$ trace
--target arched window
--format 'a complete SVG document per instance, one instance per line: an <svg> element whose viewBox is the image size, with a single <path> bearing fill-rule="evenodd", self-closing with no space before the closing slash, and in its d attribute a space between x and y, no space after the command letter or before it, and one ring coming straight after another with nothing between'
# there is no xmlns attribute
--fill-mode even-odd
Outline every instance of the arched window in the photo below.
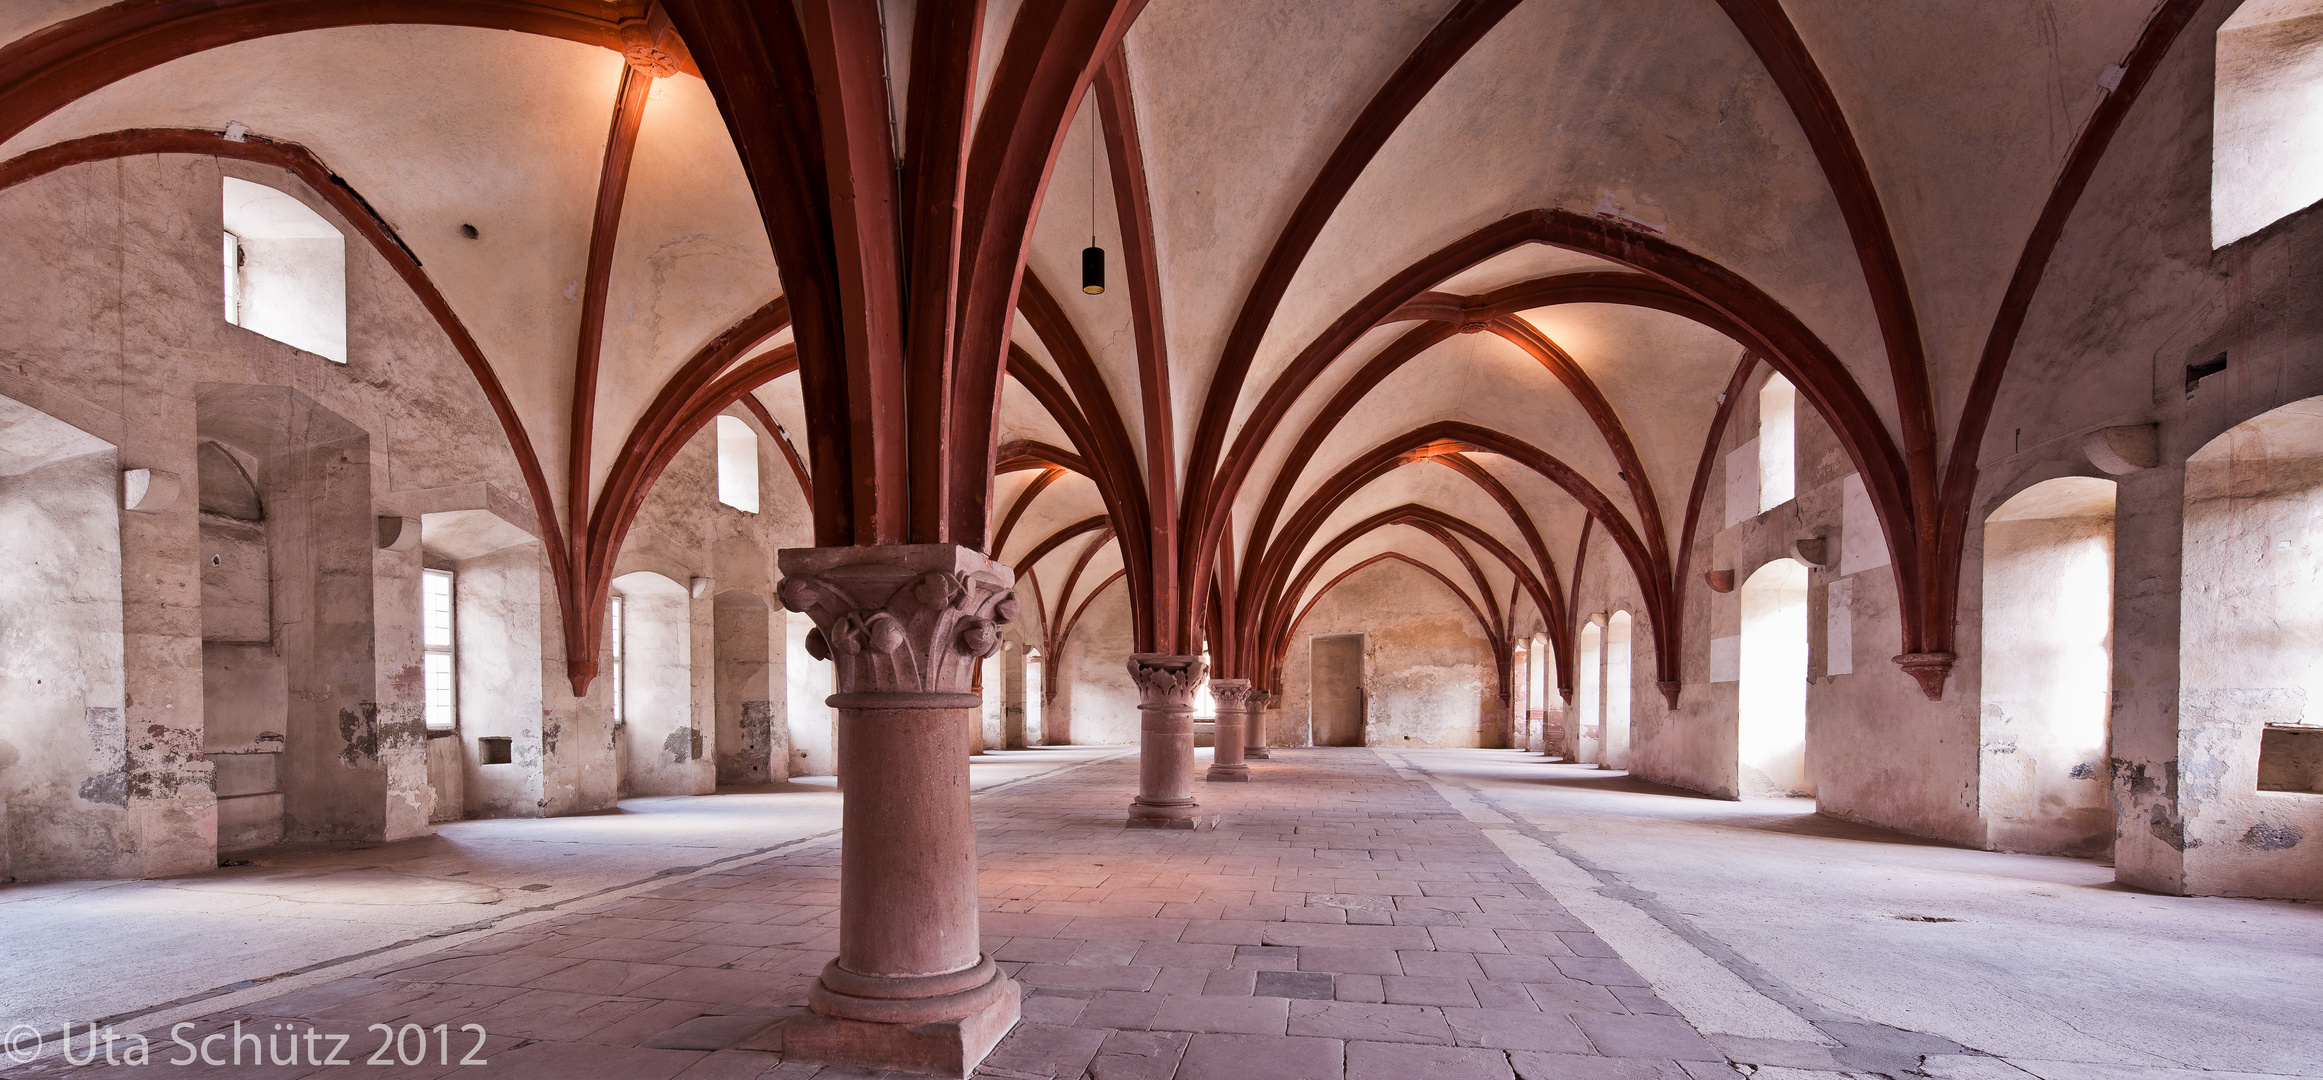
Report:
<svg viewBox="0 0 2323 1080"><path fill-rule="evenodd" d="M1608 617L1605 635L1605 668L1604 711L1601 762L1607 769L1625 769L1629 766L1632 668L1632 616L1627 611L1616 611Z"/></svg>
<svg viewBox="0 0 2323 1080"><path fill-rule="evenodd" d="M1759 468L1760 512L1770 510L1794 498L1796 486L1795 447L1795 388L1778 373L1771 377L1760 391Z"/></svg>
<svg viewBox="0 0 2323 1080"><path fill-rule="evenodd" d="M716 418L718 496L719 502L747 513L759 512L758 440L756 433L747 421L730 415L721 415Z"/></svg>
<svg viewBox="0 0 2323 1080"><path fill-rule="evenodd" d="M1580 628L1576 673L1576 718L1572 721L1574 757L1579 764L1596 764L1601 760L1604 684L1604 630L1594 618Z"/></svg>
<svg viewBox="0 0 2323 1080"><path fill-rule="evenodd" d="M263 185L229 177L223 179L223 291L226 322L342 364L347 362L345 248L343 235L327 220L293 196Z"/></svg>
<svg viewBox="0 0 2323 1080"><path fill-rule="evenodd" d="M1737 746L1737 790L1744 797L1810 796L1814 790L1806 768L1806 695L1809 660L1809 569L1791 558L1770 561L1750 575L1740 588L1741 630L1738 643L1739 667Z"/></svg>
<svg viewBox="0 0 2323 1080"><path fill-rule="evenodd" d="M2019 492L1993 511L1985 522L1979 795L1989 845L2003 850L2096 856L2110 849L2115 828L2111 799L2109 716L2112 664L2113 541L2117 484L2107 479L2073 476L2049 479Z"/></svg>
<svg viewBox="0 0 2323 1080"><path fill-rule="evenodd" d="M2214 107L2212 208L2214 247L2223 247L2323 199L2323 0L2247 0L2218 31Z"/></svg>

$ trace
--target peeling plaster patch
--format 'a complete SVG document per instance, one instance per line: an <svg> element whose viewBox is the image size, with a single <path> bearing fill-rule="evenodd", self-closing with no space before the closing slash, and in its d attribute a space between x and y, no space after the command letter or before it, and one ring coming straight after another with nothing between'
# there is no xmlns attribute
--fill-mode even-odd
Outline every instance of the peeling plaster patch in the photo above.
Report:
<svg viewBox="0 0 2323 1080"><path fill-rule="evenodd" d="M2264 851L2274 851L2285 850L2295 846L2303 839L2303 833L2295 827L2261 824L2252 825L2240 840L2244 845Z"/></svg>
<svg viewBox="0 0 2323 1080"><path fill-rule="evenodd" d="M84 718L90 742L89 766L91 774L79 787L79 797L87 801L123 806L127 804L127 741L123 709L110 707L90 707L85 710Z"/></svg>
<svg viewBox="0 0 2323 1080"><path fill-rule="evenodd" d="M559 738L561 734L561 723L549 722L544 724L540 741L545 755L552 755L556 753Z"/></svg>
<svg viewBox="0 0 2323 1080"><path fill-rule="evenodd" d="M2094 779L2099 777L2098 765L2093 762L2082 762L2075 765L2069 772L2070 779Z"/></svg>
<svg viewBox="0 0 2323 1080"><path fill-rule="evenodd" d="M2173 818L2165 807L2154 806L2148 826L2150 833L2174 849L2182 852L2202 845L2199 839L2190 840L2185 836L2183 823Z"/></svg>
<svg viewBox="0 0 2323 1080"><path fill-rule="evenodd" d="M339 715L340 734L346 745L340 756L343 764L351 768L361 768L366 761L376 764L379 753L379 742L376 727L376 704L363 702L356 710L341 709Z"/></svg>
<svg viewBox="0 0 2323 1080"><path fill-rule="evenodd" d="M683 764L690 760L699 744L699 733L690 727L681 727L673 730L665 740L663 748L664 752L670 755L674 764Z"/></svg>
<svg viewBox="0 0 2323 1080"><path fill-rule="evenodd" d="M341 709L339 716L340 735L346 744L340 755L341 763L352 769L377 765L383 753L415 749L423 746L426 735L423 704L394 704L383 707L377 702L360 702L355 709Z"/></svg>
<svg viewBox="0 0 2323 1080"><path fill-rule="evenodd" d="M390 677L390 686L391 696L399 700L425 700L425 680L423 664L407 664L398 672Z"/></svg>
<svg viewBox="0 0 2323 1080"><path fill-rule="evenodd" d="M2174 759L2160 765L2162 775L2159 779L2150 774L2146 763L2132 763L2115 757L2112 761L2114 773L2126 783L2129 794L2133 797L2152 796L2157 795L2166 801L2175 801L2178 782L2178 762Z"/></svg>
<svg viewBox="0 0 2323 1080"><path fill-rule="evenodd" d="M183 789L207 790L212 784L214 769L202 753L203 735L200 730L152 724L147 726L145 737L133 746L124 767L127 797L142 799L168 799L178 797Z"/></svg>

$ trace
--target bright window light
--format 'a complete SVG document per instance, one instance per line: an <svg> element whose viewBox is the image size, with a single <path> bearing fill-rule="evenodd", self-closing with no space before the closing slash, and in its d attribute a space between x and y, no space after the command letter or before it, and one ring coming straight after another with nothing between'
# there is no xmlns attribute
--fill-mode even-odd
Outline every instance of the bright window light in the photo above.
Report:
<svg viewBox="0 0 2323 1080"><path fill-rule="evenodd" d="M1796 394L1793 385L1779 375L1771 377L1760 392L1760 435L1758 441L1760 512L1770 510L1794 498L1796 485L1795 450L1795 410Z"/></svg>
<svg viewBox="0 0 2323 1080"><path fill-rule="evenodd" d="M2222 247L2323 200L2323 0L2246 0L2216 34L2212 193L2213 247Z"/></svg>
<svg viewBox="0 0 2323 1080"><path fill-rule="evenodd" d="M223 179L224 259L226 322L342 364L347 362L345 261L345 238L328 220L292 196L264 185L229 177Z"/></svg>
<svg viewBox="0 0 2323 1080"><path fill-rule="evenodd" d="M718 498L720 502L748 513L757 513L759 508L758 444L756 433L746 421L735 416L721 415L716 418L718 465Z"/></svg>
<svg viewBox="0 0 2323 1080"><path fill-rule="evenodd" d="M427 727L437 730L450 730L457 723L455 646L454 573L430 569L422 572L422 618Z"/></svg>
<svg viewBox="0 0 2323 1080"><path fill-rule="evenodd" d="M616 593L611 599L609 613L611 697L613 721L616 726L622 725L626 720L624 685L625 600Z"/></svg>

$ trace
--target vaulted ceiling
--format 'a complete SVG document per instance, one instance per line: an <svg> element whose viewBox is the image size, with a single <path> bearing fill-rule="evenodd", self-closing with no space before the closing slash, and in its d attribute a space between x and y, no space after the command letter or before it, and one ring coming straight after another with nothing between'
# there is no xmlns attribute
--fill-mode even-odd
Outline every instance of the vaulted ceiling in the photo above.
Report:
<svg viewBox="0 0 2323 1080"><path fill-rule="evenodd" d="M1179 531L1179 607L1251 652L1347 569L1392 552L1437 572L1499 637L1560 624L1583 531L1627 535L1633 565L1673 589L1722 394L1751 363L1786 367L1864 465L1891 472L1889 534L1937 538L1936 512L1955 438L1976 439L1975 386L2038 241L2109 103L2135 86L2197 4L2183 0L1867 4L1837 0L1150 0L1069 113L1032 230L998 420L999 474L989 501L998 558L1038 577L1054 632L1124 565L1118 539L1089 524L1125 498L1149 507L1148 528ZM545 516L572 531L623 482L623 461L652 453L711 380L747 372L739 407L796 436L813 427L788 350L780 270L730 122L659 10L631 0L396 0L352 16L313 1L207 0L202 9L272 8L268 31L154 46L153 1L19 0L0 12L9 58L79 57L79 74L0 79L0 160L120 131L229 128L300 147L369 202L472 338L538 462ZM1054 4L988 2L977 92L988 93L1012 21ZM883 2L891 78L908 80L913 3ZM1090 237L1109 252L1111 289L1092 297L1076 287ZM1127 457L1132 490L1107 501L1101 462Z"/></svg>

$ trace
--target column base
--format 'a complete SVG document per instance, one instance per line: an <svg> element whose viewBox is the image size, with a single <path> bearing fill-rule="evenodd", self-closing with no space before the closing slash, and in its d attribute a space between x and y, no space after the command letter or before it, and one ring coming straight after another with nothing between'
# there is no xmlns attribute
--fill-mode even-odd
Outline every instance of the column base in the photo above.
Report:
<svg viewBox="0 0 2323 1080"><path fill-rule="evenodd" d="M903 1020L890 1022L831 1015L835 1011L857 1011L909 1015L919 1003L857 998L839 994L818 983L810 997L812 1012L792 1018L782 1026L782 1049L788 1061L966 1078L1021 1018L1021 986L997 972L987 984L945 997L974 1010L965 1015L914 1022Z"/></svg>
<svg viewBox="0 0 2323 1080"><path fill-rule="evenodd" d="M1197 827L1198 804L1192 799L1162 803L1148 803L1141 800L1132 802L1129 807L1126 828L1192 830Z"/></svg>
<svg viewBox="0 0 2323 1080"><path fill-rule="evenodd" d="M1245 747L1245 758L1251 760L1266 760L1271 758L1266 747Z"/></svg>
<svg viewBox="0 0 2323 1080"><path fill-rule="evenodd" d="M1206 779L1211 782L1246 782L1250 780L1250 771L1247 764L1228 764L1226 765L1213 765L1206 771Z"/></svg>

